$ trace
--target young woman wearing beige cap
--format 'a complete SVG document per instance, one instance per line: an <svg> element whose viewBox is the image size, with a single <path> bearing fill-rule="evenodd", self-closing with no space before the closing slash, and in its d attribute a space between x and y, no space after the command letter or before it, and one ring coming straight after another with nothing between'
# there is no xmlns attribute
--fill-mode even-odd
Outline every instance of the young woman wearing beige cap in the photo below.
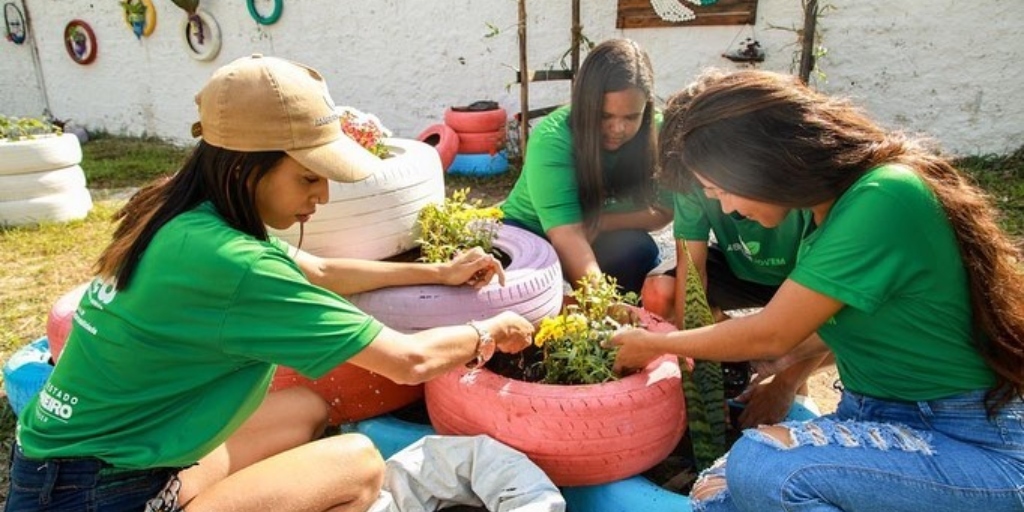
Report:
<svg viewBox="0 0 1024 512"><path fill-rule="evenodd" d="M219 69L196 97L201 120L192 131L203 138L177 175L139 191L122 209L114 238L97 261L97 276L77 309L71 334L58 365L39 396L29 403L19 419L7 510L157 510L278 511L365 510L376 498L383 479L383 462L371 443L358 433L321 438L328 414L327 403L302 386L267 394L275 365L284 364L316 377L347 361L403 383L420 383L461 364L484 362L494 351L517 352L529 344L534 326L520 316L508 312L468 325L436 328L409 335L392 330L352 306L342 295L398 284L437 283L480 286L503 275L500 264L480 250L469 251L446 265L408 264L316 258L268 235L266 226L283 229L308 219L328 198L328 179L351 182L366 178L380 161L343 135L325 82L315 70L282 59L253 55Z"/></svg>

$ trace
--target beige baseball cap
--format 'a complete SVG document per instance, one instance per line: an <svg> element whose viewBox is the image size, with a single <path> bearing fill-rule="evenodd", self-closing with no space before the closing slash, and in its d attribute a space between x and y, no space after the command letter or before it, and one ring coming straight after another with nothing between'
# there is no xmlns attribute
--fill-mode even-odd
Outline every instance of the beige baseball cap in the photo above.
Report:
<svg viewBox="0 0 1024 512"><path fill-rule="evenodd" d="M337 108L329 93L325 80L315 69L283 59L255 54L236 60L217 70L195 98L200 120L192 126L192 137L201 137L211 145L235 151L283 151L313 172L328 179L341 182L356 182L378 171L383 161L342 132Z"/></svg>

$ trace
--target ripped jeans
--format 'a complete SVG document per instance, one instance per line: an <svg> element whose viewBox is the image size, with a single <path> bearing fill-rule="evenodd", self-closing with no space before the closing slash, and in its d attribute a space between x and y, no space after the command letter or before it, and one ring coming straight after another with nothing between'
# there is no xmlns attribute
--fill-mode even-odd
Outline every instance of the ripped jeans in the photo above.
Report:
<svg viewBox="0 0 1024 512"><path fill-rule="evenodd" d="M747 429L728 454L701 475L698 486L725 477L725 487L711 486L692 501L694 511L866 511L991 512L1024 510L1024 402L1019 398L1005 406L993 421L986 419L982 390L930 402L899 402L876 399L845 391L836 413L805 422L781 423L791 434L787 443L756 429Z"/></svg>

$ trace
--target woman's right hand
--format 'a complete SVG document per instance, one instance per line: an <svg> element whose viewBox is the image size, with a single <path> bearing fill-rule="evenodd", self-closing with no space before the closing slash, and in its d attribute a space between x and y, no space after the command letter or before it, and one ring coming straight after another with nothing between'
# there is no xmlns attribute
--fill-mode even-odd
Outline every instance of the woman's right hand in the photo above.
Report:
<svg viewBox="0 0 1024 512"><path fill-rule="evenodd" d="M516 353L522 351L533 343L534 325L519 314L509 311L504 311L484 322L495 342L495 346L498 351L505 353Z"/></svg>

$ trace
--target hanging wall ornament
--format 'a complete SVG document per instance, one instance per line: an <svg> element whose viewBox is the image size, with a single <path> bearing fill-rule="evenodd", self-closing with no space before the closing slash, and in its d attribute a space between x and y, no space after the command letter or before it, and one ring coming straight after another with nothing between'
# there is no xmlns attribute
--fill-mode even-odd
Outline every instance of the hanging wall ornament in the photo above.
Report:
<svg viewBox="0 0 1024 512"><path fill-rule="evenodd" d="M78 64L85 65L92 63L96 59L98 49L96 37L90 26L85 22L76 18L67 24L64 31L64 41L66 50L70 57Z"/></svg>
<svg viewBox="0 0 1024 512"><path fill-rule="evenodd" d="M4 17L6 33L6 39L16 44L23 44L26 39L27 28L23 14L16 4L9 2L4 5Z"/></svg>
<svg viewBox="0 0 1024 512"><path fill-rule="evenodd" d="M209 61L216 57L221 47L221 34L219 26L215 19L206 11L198 8L189 15L183 23L181 31L189 54L192 58L201 61Z"/></svg>
<svg viewBox="0 0 1024 512"><path fill-rule="evenodd" d="M273 0L274 6L270 15L266 16L261 15L257 10L255 4L256 0L247 0L247 6L250 14L260 25L270 25L276 23L279 19L282 13L283 7L283 0Z"/></svg>
<svg viewBox="0 0 1024 512"><path fill-rule="evenodd" d="M684 0L654 0L650 0L651 5L657 15L665 21L674 22L681 22L690 21L696 18L695 12L691 9L683 5ZM686 2L696 6L701 6L714 4L718 0L685 0Z"/></svg>
<svg viewBox="0 0 1024 512"><path fill-rule="evenodd" d="M124 0L120 2L124 12L124 18L127 25L131 28L138 40L144 36L148 37L152 34L156 26L156 10L151 0Z"/></svg>

